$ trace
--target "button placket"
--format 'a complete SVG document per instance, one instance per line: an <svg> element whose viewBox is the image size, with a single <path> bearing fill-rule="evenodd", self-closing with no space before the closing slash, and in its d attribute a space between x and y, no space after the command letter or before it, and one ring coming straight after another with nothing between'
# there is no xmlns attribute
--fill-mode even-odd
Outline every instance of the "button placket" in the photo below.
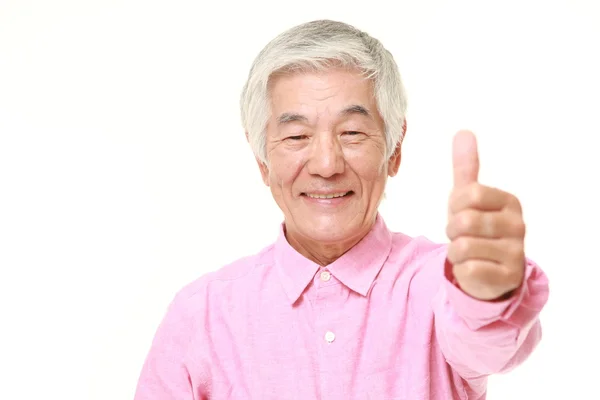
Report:
<svg viewBox="0 0 600 400"><path fill-rule="evenodd" d="M335 339L335 334L333 332L329 331L325 334L325 339L328 343L332 343Z"/></svg>
<svg viewBox="0 0 600 400"><path fill-rule="evenodd" d="M318 310L315 331L315 338L318 348L320 386L324 392L332 392L337 390L338 381L335 374L339 372L339 363L348 355L344 345L347 339L344 329L343 323L340 319L341 306L343 306L346 297L344 287L330 271L323 267L317 273L314 278L318 294L318 301L314 304Z"/></svg>

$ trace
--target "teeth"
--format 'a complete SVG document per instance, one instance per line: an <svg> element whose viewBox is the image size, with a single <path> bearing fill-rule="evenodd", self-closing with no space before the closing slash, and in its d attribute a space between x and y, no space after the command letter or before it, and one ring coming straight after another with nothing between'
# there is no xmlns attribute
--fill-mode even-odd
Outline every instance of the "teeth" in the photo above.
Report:
<svg viewBox="0 0 600 400"><path fill-rule="evenodd" d="M345 196L348 192L341 192L343 193L325 194L312 194L308 193L306 194L308 197L320 199L328 199Z"/></svg>

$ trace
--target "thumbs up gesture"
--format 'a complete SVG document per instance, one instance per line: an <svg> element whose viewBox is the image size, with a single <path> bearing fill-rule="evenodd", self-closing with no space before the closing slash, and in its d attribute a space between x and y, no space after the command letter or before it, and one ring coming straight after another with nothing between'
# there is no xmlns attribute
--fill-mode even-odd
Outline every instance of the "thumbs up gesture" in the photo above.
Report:
<svg viewBox="0 0 600 400"><path fill-rule="evenodd" d="M458 285L468 295L481 300L495 300L509 294L520 286L523 279L525 267L524 241L525 229L520 202L515 196L495 188L484 186L478 182L479 162L476 138L470 131L461 131L456 134L453 144L453 167L454 185L449 199L448 222L446 233L450 241L447 260Z"/></svg>

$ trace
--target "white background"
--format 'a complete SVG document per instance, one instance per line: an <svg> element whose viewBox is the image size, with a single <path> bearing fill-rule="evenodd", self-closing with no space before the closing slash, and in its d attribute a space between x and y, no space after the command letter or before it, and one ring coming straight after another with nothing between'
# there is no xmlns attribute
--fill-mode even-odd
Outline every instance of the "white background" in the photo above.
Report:
<svg viewBox="0 0 600 400"><path fill-rule="evenodd" d="M327 18L349 22L379 38L396 57L409 95L408 131L400 174L390 181L381 211L391 229L444 242L447 197L451 186L451 138L459 128L476 132L480 144L481 182L514 192L522 201L528 226L527 254L543 266L551 281L551 298L542 316L545 337L535 354L516 371L490 379L489 399L591 398L597 395L599 344L598 241L600 98L600 15L598 1L323 1L268 1L226 2L125 0L50 1L0 0L0 399L131 399L154 331L174 293L186 283L237 258L260 250L274 240L282 216L260 178L239 122L238 98L252 60L265 43L283 30L312 19Z"/></svg>

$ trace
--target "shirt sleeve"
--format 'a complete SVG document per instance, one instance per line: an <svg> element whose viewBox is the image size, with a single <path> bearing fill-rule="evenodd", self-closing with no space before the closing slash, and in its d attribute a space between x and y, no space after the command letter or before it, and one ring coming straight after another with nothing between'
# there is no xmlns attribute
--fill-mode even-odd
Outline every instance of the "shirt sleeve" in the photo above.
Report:
<svg viewBox="0 0 600 400"><path fill-rule="evenodd" d="M464 292L451 281L452 277L445 274L437 294L433 300L433 308L435 319L435 329L438 342L447 362L464 379L469 380L481 378L492 374L507 372L525 361L540 342L542 333L539 314L546 303L549 295L549 286L547 277L535 262L527 258L523 284L508 299L500 301L487 301L475 299ZM446 261L446 252L442 252L444 257L436 258L442 268Z"/></svg>
<svg viewBox="0 0 600 400"><path fill-rule="evenodd" d="M184 309L175 298L169 307L155 334L148 354L143 365L136 389L134 400L194 400L193 391L189 372L185 362L188 349L192 334L192 324Z"/></svg>

